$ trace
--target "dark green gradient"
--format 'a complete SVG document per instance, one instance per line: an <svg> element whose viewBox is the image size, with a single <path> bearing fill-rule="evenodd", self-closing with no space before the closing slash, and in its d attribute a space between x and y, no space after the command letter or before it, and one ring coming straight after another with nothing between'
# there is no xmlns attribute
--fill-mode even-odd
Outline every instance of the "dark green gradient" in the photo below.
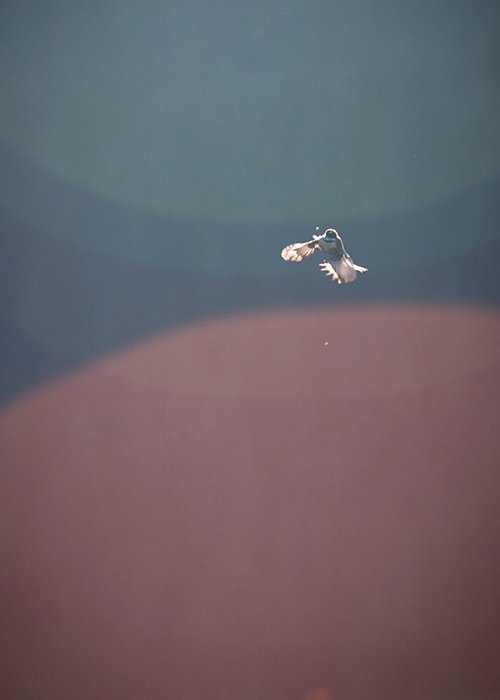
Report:
<svg viewBox="0 0 500 700"><path fill-rule="evenodd" d="M100 3L6 3L2 13L1 62L4 68L0 134L16 151L56 175L111 200L165 215L199 221L260 224L296 221L304 224L347 217L366 217L417 208L484 182L499 171L498 8L494 3L409 2L298 2L258 3L205 2L171 3L104 0Z"/></svg>

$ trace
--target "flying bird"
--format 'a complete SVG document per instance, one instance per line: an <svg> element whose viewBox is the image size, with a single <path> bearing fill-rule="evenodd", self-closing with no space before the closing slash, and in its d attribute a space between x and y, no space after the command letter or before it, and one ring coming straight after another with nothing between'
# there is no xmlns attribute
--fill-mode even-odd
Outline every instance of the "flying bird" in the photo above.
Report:
<svg viewBox="0 0 500 700"><path fill-rule="evenodd" d="M312 240L302 243L292 243L281 250L281 257L286 261L300 262L311 255L319 248L326 257L319 266L321 270L335 282L340 284L354 281L358 273L364 272L368 269L355 264L350 256L346 251L341 237L335 229L328 228L322 235L314 235Z"/></svg>

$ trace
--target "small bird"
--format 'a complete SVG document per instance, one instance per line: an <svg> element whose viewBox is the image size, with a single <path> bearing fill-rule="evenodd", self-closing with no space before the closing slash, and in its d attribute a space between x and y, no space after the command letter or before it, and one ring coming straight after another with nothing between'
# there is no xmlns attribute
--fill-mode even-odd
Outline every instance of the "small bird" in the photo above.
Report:
<svg viewBox="0 0 500 700"><path fill-rule="evenodd" d="M329 228L321 235L314 235L312 240L302 243L294 243L287 246L281 251L281 257L286 261L300 262L311 255L319 248L326 257L319 266L321 270L331 277L333 282L340 284L354 281L358 272L363 273L368 269L355 264L350 256L346 251L341 237L335 229Z"/></svg>

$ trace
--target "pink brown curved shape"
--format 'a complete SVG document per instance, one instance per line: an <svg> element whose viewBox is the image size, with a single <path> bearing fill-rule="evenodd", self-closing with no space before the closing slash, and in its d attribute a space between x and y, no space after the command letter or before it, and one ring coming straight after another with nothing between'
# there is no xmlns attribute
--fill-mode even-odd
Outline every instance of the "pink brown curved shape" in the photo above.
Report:
<svg viewBox="0 0 500 700"><path fill-rule="evenodd" d="M1 539L3 561L2 644L7 665L2 698L92 699L319 700L493 698L500 693L499 428L500 315L480 308L376 306L272 311L218 319L162 335L38 390L7 408L0 417L1 509L5 519Z"/></svg>

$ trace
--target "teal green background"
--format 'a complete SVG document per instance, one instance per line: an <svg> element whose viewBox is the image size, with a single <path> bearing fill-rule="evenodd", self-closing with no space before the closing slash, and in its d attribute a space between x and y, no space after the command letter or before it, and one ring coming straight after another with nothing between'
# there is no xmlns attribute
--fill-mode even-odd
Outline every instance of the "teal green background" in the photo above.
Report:
<svg viewBox="0 0 500 700"><path fill-rule="evenodd" d="M272 223L297 221L310 226L310 220L372 215L415 208L481 183L499 171L498 111L496 9L494 5L438 2L406 3L357 2L270 3L194 2L109 2L72 6L65 3L47 4L13 3L4 11L1 61L5 72L1 135L13 148L51 173L116 202L194 221Z"/></svg>

